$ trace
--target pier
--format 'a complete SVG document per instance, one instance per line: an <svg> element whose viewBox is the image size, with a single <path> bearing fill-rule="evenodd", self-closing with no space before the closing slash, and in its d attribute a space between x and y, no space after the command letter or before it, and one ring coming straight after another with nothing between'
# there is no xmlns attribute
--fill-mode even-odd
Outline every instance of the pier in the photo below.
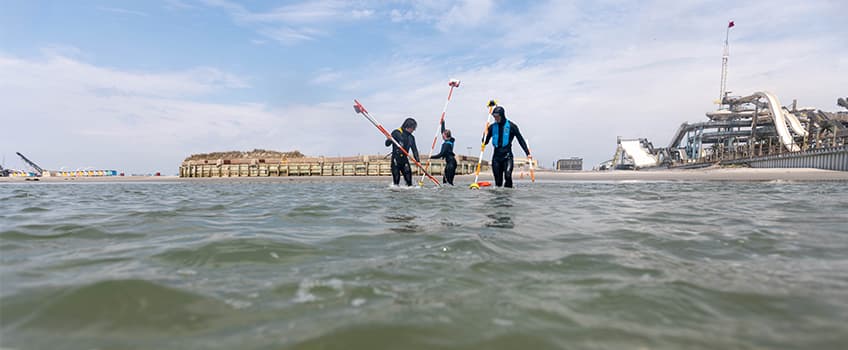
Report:
<svg viewBox="0 0 848 350"><path fill-rule="evenodd" d="M274 177L297 176L391 176L391 158L384 155L369 155L345 157L284 157L266 158L252 157L248 156L236 158L200 159L189 157L180 165L179 177L195 178L200 177ZM457 155L457 175L473 174L478 162L478 157ZM444 174L445 161L441 160L432 160L429 171L433 176L440 176ZM481 171L489 171L489 161L483 160ZM420 170L412 165L413 174L420 176ZM516 158L516 169L521 163ZM421 164L427 164L425 159Z"/></svg>

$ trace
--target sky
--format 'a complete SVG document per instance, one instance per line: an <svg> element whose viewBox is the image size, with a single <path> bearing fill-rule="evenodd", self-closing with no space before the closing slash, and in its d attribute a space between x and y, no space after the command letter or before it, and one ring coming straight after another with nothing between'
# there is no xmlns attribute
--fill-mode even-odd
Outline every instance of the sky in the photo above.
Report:
<svg viewBox="0 0 848 350"><path fill-rule="evenodd" d="M181 161L192 153L253 149L298 150L309 156L344 156L389 153L381 134L351 107L356 98L387 128L397 128L408 115L418 119L417 144L422 153L428 153L452 79L462 80L447 109L446 124L454 132L457 153L477 156L489 99L496 99L506 109L507 118L519 126L539 164L550 168L558 158L583 157L585 170L613 157L617 138L648 138L656 146L666 146L680 123L704 121L719 93L722 49L728 21L736 22L730 33L728 88L735 96L770 90L786 105L796 99L799 105L835 111L837 98L848 95L848 1L823 1L593 1L286 1L176 0L120 1L0 1L0 152L5 167L26 168L14 152L21 152L46 169L115 169L123 172L176 174ZM514 153L524 156L516 142Z"/></svg>

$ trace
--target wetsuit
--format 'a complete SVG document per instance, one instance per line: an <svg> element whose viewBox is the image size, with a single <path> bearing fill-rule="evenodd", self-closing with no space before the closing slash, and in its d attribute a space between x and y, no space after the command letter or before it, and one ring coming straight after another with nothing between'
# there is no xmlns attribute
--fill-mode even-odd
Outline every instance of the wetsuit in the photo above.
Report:
<svg viewBox="0 0 848 350"><path fill-rule="evenodd" d="M518 126L504 117L501 117L501 123L490 124L486 137L483 142L487 145L491 138L494 148L492 163L492 168L496 186L513 187L512 174L514 163L511 145L514 138L517 138L520 145L526 154L530 154L529 150L524 139L520 133Z"/></svg>
<svg viewBox="0 0 848 350"><path fill-rule="evenodd" d="M409 160L404 153L395 146L389 139L384 142L386 146L392 145L393 148L392 153L391 171L394 185L398 185L400 180L400 175L402 174L407 186L412 186L412 174L409 162ZM405 150L410 151L415 160L419 160L419 156L414 136L410 133L399 128L392 132L392 136Z"/></svg>
<svg viewBox="0 0 848 350"><path fill-rule="evenodd" d="M431 159L445 158L445 166L443 179L443 183L447 183L453 186L453 181L456 172L457 164L453 150L454 146L455 138L451 137L450 139L444 141L438 154L432 156ZM441 122L441 132L444 133L445 129L444 121Z"/></svg>

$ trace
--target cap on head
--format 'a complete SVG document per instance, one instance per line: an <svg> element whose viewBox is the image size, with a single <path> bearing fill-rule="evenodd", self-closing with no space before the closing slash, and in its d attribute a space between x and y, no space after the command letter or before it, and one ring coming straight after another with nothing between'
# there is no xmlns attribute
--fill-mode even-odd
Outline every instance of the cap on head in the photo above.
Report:
<svg viewBox="0 0 848 350"><path fill-rule="evenodd" d="M406 118L402 125L402 127L403 129L412 128L413 130L417 128L417 123L414 118L408 117L410 118Z"/></svg>
<svg viewBox="0 0 848 350"><path fill-rule="evenodd" d="M503 107L501 106L496 106L493 110L492 112L493 116L496 115L500 115L501 117L505 117L505 111Z"/></svg>

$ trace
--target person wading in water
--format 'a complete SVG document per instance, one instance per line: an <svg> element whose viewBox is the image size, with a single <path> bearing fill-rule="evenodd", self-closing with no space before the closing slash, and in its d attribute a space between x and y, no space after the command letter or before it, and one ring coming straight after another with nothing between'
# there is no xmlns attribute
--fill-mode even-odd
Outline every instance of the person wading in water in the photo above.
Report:
<svg viewBox="0 0 848 350"><path fill-rule="evenodd" d="M394 185L399 185L400 177L402 173L406 186L412 186L412 173L409 161L405 154L394 145L390 140L386 140L384 145L393 147L392 154L391 171ZM417 127L417 122L412 118L407 118L403 123L401 127L391 132L392 137L406 150L412 154L416 161L420 159L413 133Z"/></svg>
<svg viewBox="0 0 848 350"><path fill-rule="evenodd" d="M489 126L487 134L483 143L488 144L491 138L494 148L492 159L492 168L495 180L495 185L498 187L504 186L509 188L513 187L512 175L514 162L513 160L512 145L513 139L517 138L520 145L530 161L532 162L532 156L526 143L519 130L518 125L506 119L505 111L502 106L496 106L492 112L495 122Z"/></svg>
<svg viewBox="0 0 848 350"><path fill-rule="evenodd" d="M444 170L443 183L447 183L454 186L453 180L454 180L457 164L454 151L453 152L455 139L451 136L451 132L449 129L445 129L445 122L441 121L441 131L444 142L439 153L430 157L434 159L444 158L446 164Z"/></svg>

